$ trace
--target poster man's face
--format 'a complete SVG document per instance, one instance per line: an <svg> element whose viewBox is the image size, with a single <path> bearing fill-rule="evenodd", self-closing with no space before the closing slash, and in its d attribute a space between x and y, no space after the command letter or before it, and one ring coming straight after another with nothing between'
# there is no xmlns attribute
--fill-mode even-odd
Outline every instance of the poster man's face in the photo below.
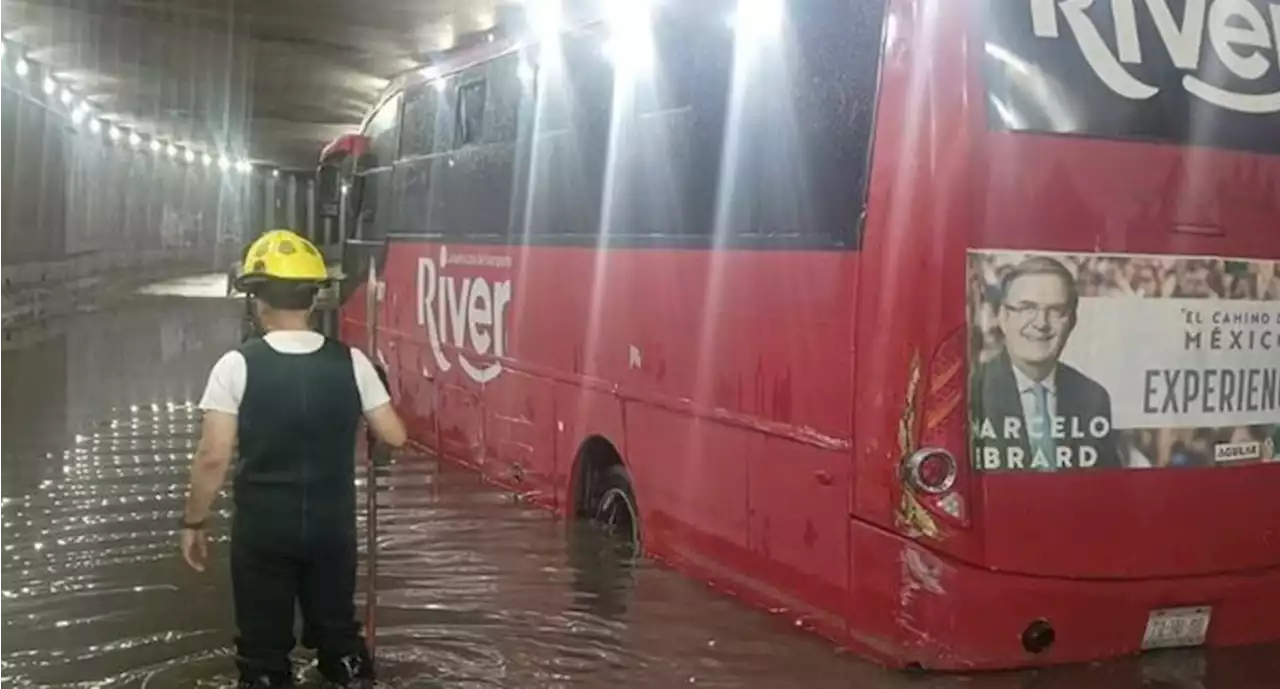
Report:
<svg viewBox="0 0 1280 689"><path fill-rule="evenodd" d="M1059 277L1047 274L1032 274L1018 277L1010 284L1000 314L1000 325L1005 337L1006 349L1012 359L1032 364L1043 364L1057 361L1074 325L1068 288Z"/></svg>

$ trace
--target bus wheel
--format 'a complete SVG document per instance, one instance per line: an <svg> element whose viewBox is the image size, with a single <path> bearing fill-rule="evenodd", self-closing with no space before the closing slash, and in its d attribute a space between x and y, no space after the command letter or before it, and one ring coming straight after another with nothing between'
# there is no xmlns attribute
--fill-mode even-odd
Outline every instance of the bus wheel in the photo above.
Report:
<svg viewBox="0 0 1280 689"><path fill-rule="evenodd" d="M584 467L575 519L569 523L567 551L571 586L578 595L575 600L588 611L604 619L617 620L629 609L634 593L636 567L639 563L640 544L638 514L635 497L628 477L621 464L606 464L588 461ZM604 453L596 456L617 462L616 454Z"/></svg>
<svg viewBox="0 0 1280 689"><path fill-rule="evenodd" d="M593 504L588 516L590 520L600 526L629 557L636 557L640 551L640 528L639 517L633 490L625 470L620 466L615 465L607 468L600 477L598 497Z"/></svg>

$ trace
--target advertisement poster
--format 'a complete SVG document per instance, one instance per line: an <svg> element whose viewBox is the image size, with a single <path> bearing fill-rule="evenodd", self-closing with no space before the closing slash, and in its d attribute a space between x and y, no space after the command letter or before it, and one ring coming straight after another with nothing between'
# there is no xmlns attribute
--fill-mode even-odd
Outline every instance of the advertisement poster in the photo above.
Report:
<svg viewBox="0 0 1280 689"><path fill-rule="evenodd" d="M1276 461L1280 434L1280 261L1207 257L1080 254L972 250L969 254L970 396L973 461L979 471L1071 471L1133 468L1220 467Z"/></svg>

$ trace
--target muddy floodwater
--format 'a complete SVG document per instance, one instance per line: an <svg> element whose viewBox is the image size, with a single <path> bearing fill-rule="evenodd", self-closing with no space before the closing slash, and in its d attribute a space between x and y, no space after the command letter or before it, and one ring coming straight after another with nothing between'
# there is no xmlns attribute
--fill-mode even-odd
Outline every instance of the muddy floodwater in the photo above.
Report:
<svg viewBox="0 0 1280 689"><path fill-rule="evenodd" d="M3 359L3 681L5 687L222 687L232 683L230 608L225 533L218 529L213 565L204 576L187 571L179 560L174 526L182 508L190 452L197 440L197 401L209 366L238 339L238 303L220 298L190 299L171 296L142 296L106 311L80 314L7 344ZM678 687L757 688L1127 688L1280 689L1280 648L1251 648L1210 653L1180 652L1063 670L994 674L974 677L915 675L883 671L792 627L787 619L757 611L672 572L644 563L631 567L605 556L590 533L574 530L486 485L470 473L429 457L399 457L380 479L379 658L387 687L672 689Z"/></svg>

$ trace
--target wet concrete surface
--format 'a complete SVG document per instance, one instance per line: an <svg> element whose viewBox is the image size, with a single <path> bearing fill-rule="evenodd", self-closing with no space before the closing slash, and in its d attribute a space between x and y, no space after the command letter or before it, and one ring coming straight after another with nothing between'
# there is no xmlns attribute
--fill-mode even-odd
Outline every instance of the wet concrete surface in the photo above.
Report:
<svg viewBox="0 0 1280 689"><path fill-rule="evenodd" d="M213 566L204 576L181 565L173 526L180 514L198 420L195 408L209 365L238 339L239 304L231 300L140 297L105 312L78 314L36 341L3 354L3 682L12 687L222 687L232 682L230 605L224 530L216 531ZM600 542L486 485L471 473L430 458L407 456L386 468L380 482L379 658L386 686L407 687L742 688L1083 688L1179 687L1213 689L1280 688L1280 648L1170 653L1085 667L967 677L916 675L880 670L790 626L785 619L754 610L675 573L644 563L632 568L601 553Z"/></svg>

